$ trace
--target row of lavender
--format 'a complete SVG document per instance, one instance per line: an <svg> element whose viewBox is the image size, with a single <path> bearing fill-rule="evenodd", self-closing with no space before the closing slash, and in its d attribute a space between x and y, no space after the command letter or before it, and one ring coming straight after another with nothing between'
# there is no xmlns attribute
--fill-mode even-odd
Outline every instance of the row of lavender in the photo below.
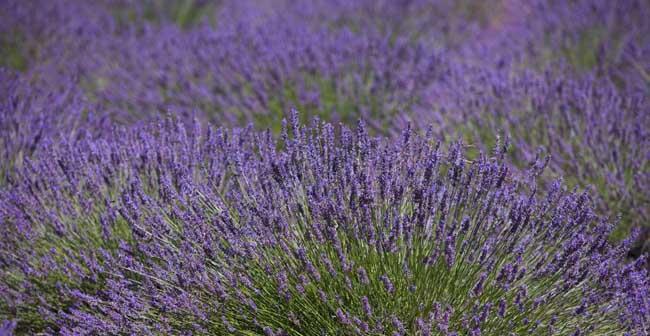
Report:
<svg viewBox="0 0 650 336"><path fill-rule="evenodd" d="M504 0L493 6L453 1L262 2L148 1L135 3L108 0L91 3L72 1L3 2L0 27L6 64L1 73L0 124L3 246L0 317L17 323L18 333L160 333L261 334L504 334L615 335L648 333L648 277L642 259L625 266L624 255L648 242L650 171L649 102L650 6L642 1L517 2ZM294 119L292 137L282 131L284 114L295 106L304 122L314 117L350 125L365 120L358 134L318 123L302 130ZM192 127L196 122L229 126L248 125L268 132ZM608 246L606 236L624 237L631 227L642 228L620 247ZM148 127L162 116L176 120L179 126ZM562 188L563 184L587 190L580 195ZM508 136L513 144L505 151L500 135ZM431 144L441 139L449 153Z"/></svg>

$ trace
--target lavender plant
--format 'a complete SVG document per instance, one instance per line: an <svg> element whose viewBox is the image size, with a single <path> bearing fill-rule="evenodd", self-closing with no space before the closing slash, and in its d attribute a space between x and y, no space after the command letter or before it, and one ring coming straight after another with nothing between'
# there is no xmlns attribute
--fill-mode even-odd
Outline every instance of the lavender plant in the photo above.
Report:
<svg viewBox="0 0 650 336"><path fill-rule="evenodd" d="M234 25L220 30L204 25L190 32L182 32L173 27L151 31L139 36L116 40L121 52L116 55L108 53L102 66L91 74L88 80L94 97L117 112L122 112L128 120L168 113L176 115L192 115L195 111L206 119L234 125L251 122L260 127L270 127L278 133L283 112L292 107L304 108L325 119L353 124L358 117L366 118L374 131L382 133L399 128L410 115L409 111L423 100L424 89L443 75L444 68L438 55L421 45L415 45L403 39L391 40L390 35L372 31L359 34L346 30L333 33L323 29L304 27L302 21L289 21L285 18L276 18L265 21L271 28L265 28Z"/></svg>
<svg viewBox="0 0 650 336"><path fill-rule="evenodd" d="M543 71L560 63L565 65L564 71L570 72L575 76L581 73L596 74L601 77L609 78L621 87L648 90L648 52L650 24L647 18L650 13L650 7L646 1L632 0L614 1L589 0L569 1L526 1L510 0L504 2L509 10L502 11L506 16L501 20L500 29L487 30L488 36L484 36L479 48L468 48L469 56L473 58L477 56L494 61L507 60L520 64L525 69L533 68Z"/></svg>
<svg viewBox="0 0 650 336"><path fill-rule="evenodd" d="M98 115L77 87L69 82L64 82L57 85L30 84L30 76L16 73L7 69L0 68L0 90L4 93L0 98L0 187L11 181L14 169L21 166L23 159L29 157L44 145L55 145L58 139L65 139L72 141L80 137L82 133L92 136L97 136L103 132L107 120L106 116Z"/></svg>
<svg viewBox="0 0 650 336"><path fill-rule="evenodd" d="M642 335L648 332L649 285L647 272L637 264L623 263L626 247L611 246L605 239L612 226L594 214L587 194L574 194L557 182L544 192L531 189L529 181L510 173L504 161L504 143L470 161L463 156L463 145L457 142L446 151L430 136L422 136L408 129L395 140L370 137L363 123L353 132L343 127L338 137L332 125L315 122L309 127L301 126L295 114L278 141L267 131L190 128L164 123L135 131L128 129L116 130L113 138L63 144L30 161L19 171L20 182L2 193L0 259L3 270L0 285L5 301L0 309L0 319L18 321L16 333L107 334L136 333L278 335L363 334L471 335L530 334L569 335Z"/></svg>
<svg viewBox="0 0 650 336"><path fill-rule="evenodd" d="M546 183L562 175L569 185L593 189L600 213L613 217L620 216L622 223L615 234L620 240L631 227L642 227L647 230L650 221L647 205L650 200L648 167L650 163L650 137L645 126L650 122L650 103L642 92L626 91L618 88L610 80L596 78L580 79L567 78L550 72L540 75L530 72L520 75L512 75L508 69L497 71L485 71L475 68L460 69L459 74L472 72L471 80L464 79L459 75L449 77L455 79L443 93L453 97L440 107L446 109L444 116L449 129L465 135L469 141L476 142L477 146L489 146L497 140L490 131L496 129L508 133L517 144L510 154L510 161L520 168L524 168L543 152L550 156L549 168L540 181Z"/></svg>

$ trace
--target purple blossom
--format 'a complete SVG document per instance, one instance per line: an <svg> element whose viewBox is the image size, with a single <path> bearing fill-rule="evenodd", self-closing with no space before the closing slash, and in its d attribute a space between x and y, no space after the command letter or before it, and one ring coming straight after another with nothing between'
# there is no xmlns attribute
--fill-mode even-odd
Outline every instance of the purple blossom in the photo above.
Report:
<svg viewBox="0 0 650 336"><path fill-rule="evenodd" d="M400 140L372 138L362 130L347 138L350 144L327 140L330 125L291 126L283 144L250 129L200 129L191 134L167 121L133 132L117 130L111 140L84 139L68 146L48 149L48 155L30 160L15 175L21 180L2 193L2 223L21 223L22 231L3 224L2 262L29 279L16 288L3 279L3 293L13 307L36 306L41 312L42 324L53 330L144 333L155 325L172 332L245 330L276 333L314 327L331 330L408 334L417 329L448 333L486 332L494 322L505 331L570 321L577 327L613 328L641 331L646 322L648 279L640 261L629 265L622 261L627 247L609 245L602 225L583 195L564 190L526 194L527 181L501 177L505 165L498 157L482 156L451 174L445 167L457 160L458 144L448 156L434 141L413 131ZM451 247L450 235L456 242L452 269L446 260L428 261L432 250ZM365 192L364 208L352 205L352 182ZM589 315L576 314L575 301L579 295ZM381 175L392 192L381 193L375 188ZM157 188L160 175L169 175L169 188ZM440 157L440 166L432 170L424 158ZM512 314L524 316L519 320L494 319ZM37 287L49 285L48 296L41 296ZM102 174L112 169L115 177L107 181ZM324 231L323 240L311 235L316 229ZM9 316L23 328L21 315ZM545 311L550 303L565 308ZM426 174L431 182L418 190ZM457 228L458 219L473 218ZM428 228L426 223L438 223L439 229ZM145 314L156 320L137 320ZM55 234L63 223L63 235Z"/></svg>
<svg viewBox="0 0 650 336"><path fill-rule="evenodd" d="M16 321L3 321L1 326L0 324L0 335L5 336L9 336L13 335L14 330L16 326Z"/></svg>
<svg viewBox="0 0 650 336"><path fill-rule="evenodd" d="M609 334L645 335L650 324L647 263L650 175L647 90L650 54L650 5L641 0L582 0L563 2L505 0L489 4L452 1L293 1L245 2L168 1L160 2L7 0L0 4L0 289L0 334L226 334L424 334L466 335L522 333ZM354 131L319 121L357 125Z"/></svg>

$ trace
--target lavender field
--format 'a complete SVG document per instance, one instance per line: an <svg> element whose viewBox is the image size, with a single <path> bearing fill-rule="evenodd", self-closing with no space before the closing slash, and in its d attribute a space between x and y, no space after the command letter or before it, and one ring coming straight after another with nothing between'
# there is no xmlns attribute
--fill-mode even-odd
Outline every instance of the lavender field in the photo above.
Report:
<svg viewBox="0 0 650 336"><path fill-rule="evenodd" d="M173 335L310 336L332 335L505 336L540 335L650 336L650 2L646 0L237 0L0 0L0 335Z"/></svg>

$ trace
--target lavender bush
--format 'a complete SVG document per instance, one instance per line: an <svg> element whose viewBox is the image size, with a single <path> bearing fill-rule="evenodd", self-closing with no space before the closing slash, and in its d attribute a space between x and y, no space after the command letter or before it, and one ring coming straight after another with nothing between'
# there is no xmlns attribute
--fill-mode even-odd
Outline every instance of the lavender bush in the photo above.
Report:
<svg viewBox="0 0 650 336"><path fill-rule="evenodd" d="M362 123L354 133L343 127L339 141L331 124L300 127L296 117L279 141L250 129L186 129L167 124L137 132L117 131L111 141L87 141L49 151L43 160L31 160L20 172L21 183L4 193L2 213L2 291L8 299L2 310L5 318L18 321L17 331L71 334L124 333L275 334L515 334L588 335L641 334L648 331L648 276L638 264L624 264L625 247L611 247L605 238L612 227L593 213L587 194L573 194L556 182L546 193L530 189L503 164L504 144L470 162L463 155L463 145L458 142L445 151L432 139L407 130L395 141L370 137Z"/></svg>
<svg viewBox="0 0 650 336"><path fill-rule="evenodd" d="M96 136L102 133L107 122L106 116L98 115L94 109L77 87L69 82L63 82L56 86L52 85L30 84L26 77L6 69L0 69L0 89L7 94L0 97L0 186L10 181L15 167L22 164L23 158L31 156L35 152L43 145L61 139L74 140L85 134Z"/></svg>
<svg viewBox="0 0 650 336"><path fill-rule="evenodd" d="M602 213L621 217L622 223L616 235L620 237L632 226L643 226L647 228L650 219L647 205L650 200L649 188L650 138L647 126L650 122L650 102L645 94L638 92L623 92L608 80L592 78L584 79L570 79L550 72L543 75L532 73L514 76L508 71L484 71L475 68L463 69L458 73L472 72L471 80L461 79L460 75L452 77L456 79L440 95L454 96L439 107L450 131L455 131L464 135L468 141L475 142L478 148L489 146L495 142L495 136L490 130L500 130L510 135L516 143L509 159L518 167L524 168L538 156L550 155L548 177L543 177L542 182L547 183L562 175L569 185L592 189Z"/></svg>

